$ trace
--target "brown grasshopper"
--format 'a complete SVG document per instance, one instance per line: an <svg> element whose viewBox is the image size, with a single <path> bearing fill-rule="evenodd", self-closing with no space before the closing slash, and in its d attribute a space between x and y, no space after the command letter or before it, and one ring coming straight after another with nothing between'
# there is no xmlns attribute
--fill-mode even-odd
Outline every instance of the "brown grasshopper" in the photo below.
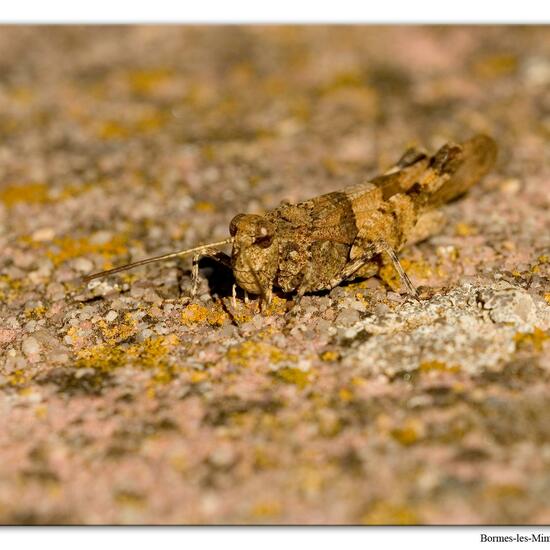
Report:
<svg viewBox="0 0 550 550"><path fill-rule="evenodd" d="M193 254L192 285L191 296L195 295L198 283L198 262L201 257L209 256L229 267L234 274L233 297L234 305L237 285L247 293L258 295L269 305L275 286L285 293L296 292L298 302L305 293L331 289L347 280L377 275L382 262L391 261L409 293L416 297L416 290L400 264L397 254L403 247L426 239L441 229L444 219L438 207L464 193L491 169L496 159L497 147L493 139L484 135L477 135L462 144L447 143L432 156L415 149L409 149L389 171L368 181L296 204L284 204L262 215L238 213L229 224L229 239L142 260L88 276L86 281L150 263ZM232 245L231 256L217 250L228 244Z"/></svg>

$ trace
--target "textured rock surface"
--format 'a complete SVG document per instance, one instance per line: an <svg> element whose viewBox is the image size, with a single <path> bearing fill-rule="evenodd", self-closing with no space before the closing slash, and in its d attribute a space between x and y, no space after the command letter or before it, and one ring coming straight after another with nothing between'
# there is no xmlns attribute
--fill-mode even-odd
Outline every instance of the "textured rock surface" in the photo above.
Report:
<svg viewBox="0 0 550 550"><path fill-rule="evenodd" d="M470 374L479 374L485 369L497 369L514 356L518 337L550 327L550 309L544 301L536 303L526 291L509 283L477 284L467 283L432 299L418 302L411 299L395 310L378 314L369 313L350 328L338 331L341 336L339 342L346 351L342 352L343 364L348 368L355 368L357 374L382 374L392 376L402 372L437 364L439 368L452 368L456 370L465 370Z"/></svg>
<svg viewBox="0 0 550 550"><path fill-rule="evenodd" d="M0 523L549 523L550 453L550 214L550 102L550 34L547 27L358 27L182 28L174 27L1 28L0 42ZM501 154L495 171L463 199L444 208L449 222L440 235L402 252L403 265L423 294L419 303L403 296L394 272L385 268L377 278L340 286L327 294L307 296L291 315L285 313L288 297L277 295L270 310L259 314L256 301L230 305L231 273L205 260L197 299L189 301L190 261L154 264L83 288L73 281L83 273L224 237L233 214L274 208L283 199L298 201L354 183L388 168L407 146L418 144L431 148L484 131L498 139Z"/></svg>

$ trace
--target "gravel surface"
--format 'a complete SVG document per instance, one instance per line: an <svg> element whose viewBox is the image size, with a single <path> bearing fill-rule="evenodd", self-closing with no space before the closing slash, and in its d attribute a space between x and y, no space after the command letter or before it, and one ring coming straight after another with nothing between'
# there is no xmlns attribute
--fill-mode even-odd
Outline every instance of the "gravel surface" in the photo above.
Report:
<svg viewBox="0 0 550 550"><path fill-rule="evenodd" d="M3 27L0 41L0 523L247 524L393 524L550 523L550 147L550 29L546 27ZM278 294L269 310L260 313L257 300L231 302L232 273L208 260L202 261L199 294L190 301L191 267L188 259L150 265L85 286L78 284L79 276L145 257L226 238L230 219L238 212L257 213L357 183L386 169L412 144L433 150L450 140L461 141L480 131L494 136L501 148L496 169L464 198L443 208L450 221L439 235L401 252L403 265L423 296L419 302L405 296L393 270L305 298L288 314L289 296Z"/></svg>

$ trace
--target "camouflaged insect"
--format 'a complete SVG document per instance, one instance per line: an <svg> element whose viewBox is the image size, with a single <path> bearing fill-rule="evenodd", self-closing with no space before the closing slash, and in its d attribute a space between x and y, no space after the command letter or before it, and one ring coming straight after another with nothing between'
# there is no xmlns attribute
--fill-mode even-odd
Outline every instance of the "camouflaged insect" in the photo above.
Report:
<svg viewBox="0 0 550 550"><path fill-rule="evenodd" d="M210 256L228 266L233 272L236 284L247 293L259 295L269 304L271 300L273 289L278 288L287 293L295 292L298 299L306 293L330 289L347 280L375 276L384 262L391 261L409 293L415 295L416 291L399 263L397 252L406 246L423 240L439 231L444 223L444 218L438 207L464 193L491 169L496 159L497 147L493 139L484 135L478 135L461 144L447 143L433 157L415 149L408 150L390 170L374 179L296 204L284 204L262 215L240 213L232 219L229 229L230 239L147 259L89 276L86 281L152 262L193 254L193 295L196 291L198 279L198 260L203 256ZM233 245L230 256L216 249L227 244Z"/></svg>

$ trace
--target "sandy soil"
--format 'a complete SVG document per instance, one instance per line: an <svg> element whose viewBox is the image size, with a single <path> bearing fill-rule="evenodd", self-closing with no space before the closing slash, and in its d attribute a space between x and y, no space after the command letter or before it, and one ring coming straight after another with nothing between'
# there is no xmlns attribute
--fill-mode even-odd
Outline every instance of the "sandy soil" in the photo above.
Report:
<svg viewBox="0 0 550 550"><path fill-rule="evenodd" d="M1 28L0 45L0 523L165 523L446 524L550 523L550 305L550 29L533 27L171 27ZM497 168L463 199L444 208L450 221L441 234L402 252L403 265L425 295L419 303L404 296L392 270L306 298L289 316L286 295L277 295L270 310L259 313L257 300L230 305L231 272L208 261L201 262L200 295L190 302L190 260L170 261L111 277L92 289L74 284L76 277L132 260L227 237L229 220L238 212L262 212L286 200L297 201L363 181L390 166L410 144L435 149L449 140L462 140L479 131L493 135L501 148Z"/></svg>

